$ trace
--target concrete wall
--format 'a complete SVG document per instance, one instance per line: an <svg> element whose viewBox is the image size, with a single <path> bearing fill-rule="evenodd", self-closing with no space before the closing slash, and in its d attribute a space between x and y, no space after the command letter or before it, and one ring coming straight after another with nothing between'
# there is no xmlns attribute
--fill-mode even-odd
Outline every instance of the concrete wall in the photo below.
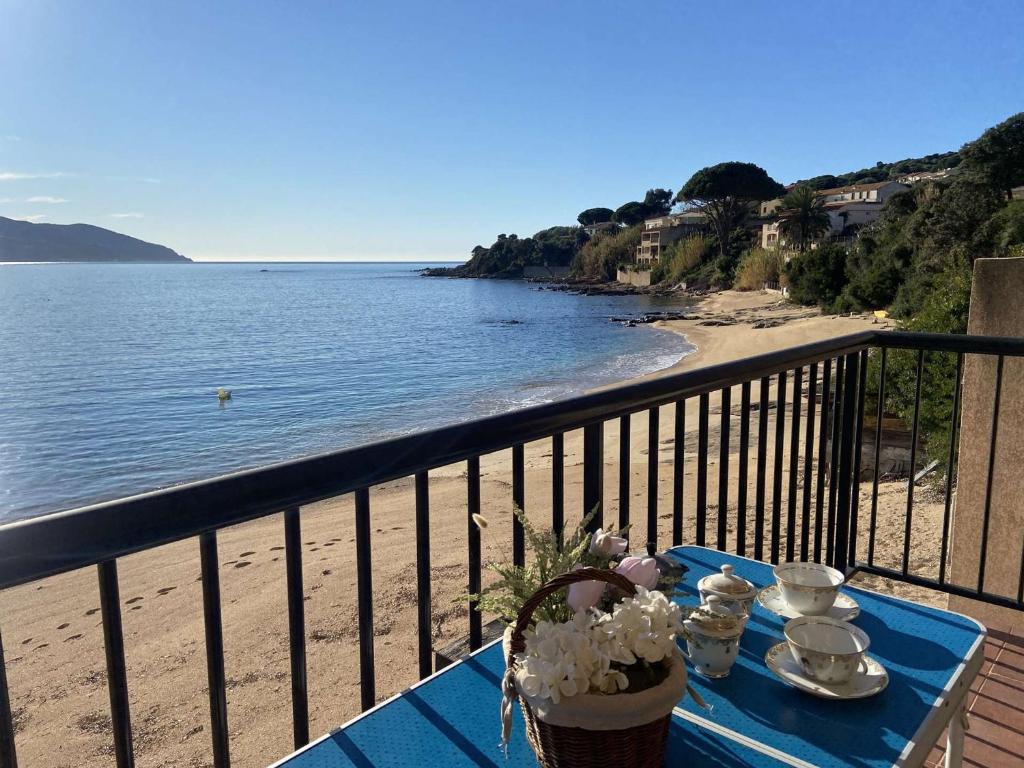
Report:
<svg viewBox="0 0 1024 768"><path fill-rule="evenodd" d="M950 578L953 583L972 587L977 585L993 418L997 361L995 356L965 355L958 478L953 520L953 536L950 557ZM1015 599L1024 540L1024 451L1024 359L1005 358L995 454L984 589ZM1024 259L1018 258L976 260L974 268L968 334L1024 337ZM955 596L950 601L950 609L967 612L996 626L1021 622L1022 613L986 606Z"/></svg>
<svg viewBox="0 0 1024 768"><path fill-rule="evenodd" d="M617 282L633 285L639 287L646 287L651 285L651 270L626 270L618 269L616 277Z"/></svg>

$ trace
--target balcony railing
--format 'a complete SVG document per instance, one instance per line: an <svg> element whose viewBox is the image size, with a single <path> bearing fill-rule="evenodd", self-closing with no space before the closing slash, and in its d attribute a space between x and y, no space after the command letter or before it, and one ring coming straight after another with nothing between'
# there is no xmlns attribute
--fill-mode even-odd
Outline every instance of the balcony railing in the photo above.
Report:
<svg viewBox="0 0 1024 768"><path fill-rule="evenodd" d="M229 766L227 704L217 543L218 530L283 511L288 601L293 739L297 747L310 740L300 519L302 506L344 494L354 494L361 707L370 708L376 700L370 487L413 476L415 508L418 675L432 673L429 471L464 461L466 469L466 584L473 593L481 586L481 541L472 517L481 511L481 456L511 449L511 501L525 510L525 445L551 440L551 525L556 532L565 527L565 434L582 429L582 512L599 508L593 526L634 523L632 541L684 543L684 516L693 513L693 542L764 560L797 559L825 562L852 575L858 571L1022 610L1024 589L1010 596L984 589L984 561L990 535L991 457L977 581L955 584L948 576L952 492L954 488L962 372L966 355L994 356L997 361L990 451L995 452L1005 357L1024 357L1023 339L882 332L865 332L626 385L575 398L389 440L0 526L0 590L95 564L98 574L115 754L120 768L134 764L117 567L118 558L194 536L199 540L213 762L219 768ZM875 455L866 499L861 488L866 408L879 425L896 388L910 392L911 473L917 468L924 364L941 359L954 363L956 380L948 419L949 445L943 468L944 511L937 573L929 577L910 567L915 482L908 482L902 555L898 563L880 564L876 558L881 432L868 433L867 455ZM644 413L648 424L646 508L638 521L630 508L632 461L630 419ZM670 531L659 532L662 407L673 407L670 507ZM0 762L10 768L17 766L10 699L0 643ZM694 400L697 419L695 505L684 510L684 479L687 402ZM605 424L618 421L618 504L605 506ZM896 354L911 359L912 384L888 381L887 368ZM512 560L520 565L526 560L524 529L512 522ZM481 615L470 610L467 629L473 649L482 643ZM708 466L717 449L717 493L709 488ZM719 405L717 429L712 426L712 400ZM732 453L739 455L731 478Z"/></svg>

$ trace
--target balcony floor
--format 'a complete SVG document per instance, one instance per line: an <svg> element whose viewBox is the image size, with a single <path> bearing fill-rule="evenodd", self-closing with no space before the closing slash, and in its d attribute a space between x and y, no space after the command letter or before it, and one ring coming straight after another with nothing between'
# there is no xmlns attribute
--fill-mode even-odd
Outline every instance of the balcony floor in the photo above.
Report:
<svg viewBox="0 0 1024 768"><path fill-rule="evenodd" d="M986 643L985 661L968 697L969 729L966 733L964 751L964 765L973 768L1024 766L1024 616L1012 626L989 626L989 637ZM928 758L927 767L944 766L945 734Z"/></svg>

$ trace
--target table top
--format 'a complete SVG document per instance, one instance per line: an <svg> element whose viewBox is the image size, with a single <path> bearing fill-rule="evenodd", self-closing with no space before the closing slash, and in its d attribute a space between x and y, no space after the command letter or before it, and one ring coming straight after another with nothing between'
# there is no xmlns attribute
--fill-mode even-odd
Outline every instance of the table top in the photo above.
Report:
<svg viewBox="0 0 1024 768"><path fill-rule="evenodd" d="M396 768L403 766L444 766L448 768L488 767L499 768L536 768L537 762L526 740L523 720L517 704L507 762L500 748L500 682L505 668L499 641L494 642L468 658L454 664L369 711L272 767L277 768ZM680 718L672 719L665 764L701 768L739 768L747 766L778 768L787 765L725 737L721 737Z"/></svg>
<svg viewBox="0 0 1024 768"><path fill-rule="evenodd" d="M714 709L706 713L688 696L681 705L687 717L723 732L735 732L806 764L828 768L834 766L885 767L921 764L952 715L953 707L978 672L982 663L985 629L975 619L849 586L842 589L859 603L862 613L852 621L871 637L870 653L886 667L890 679L887 689L875 697L854 701L821 700L785 685L767 668L763 658L770 647L783 640L784 620L756 604L743 636L738 659L729 677L713 681L691 673L690 683ZM683 546L665 553L690 568L676 600L687 605L698 602L696 582L728 562L736 572L759 587L774 583L771 565L701 547Z"/></svg>
<svg viewBox="0 0 1024 768"><path fill-rule="evenodd" d="M691 768L805 766L866 768L921 765L981 665L985 629L968 617L851 587L843 587L861 605L861 615L853 621L871 636L870 654L882 662L891 676L887 690L872 699L840 702L817 699L786 686L765 667L764 653L782 638L783 620L757 605L741 641L741 653L729 677L713 681L691 673L690 682L713 709L708 713L687 696L672 721L665 765L685 765ZM516 711L507 762L498 746L500 686L504 665L499 644L495 642L372 709L279 763L274 768L357 768L428 765L533 768L537 763L526 740L521 715ZM761 587L773 582L770 565L701 547L685 546L667 552L690 569L676 599L691 606L697 603L696 581L729 562L740 575Z"/></svg>

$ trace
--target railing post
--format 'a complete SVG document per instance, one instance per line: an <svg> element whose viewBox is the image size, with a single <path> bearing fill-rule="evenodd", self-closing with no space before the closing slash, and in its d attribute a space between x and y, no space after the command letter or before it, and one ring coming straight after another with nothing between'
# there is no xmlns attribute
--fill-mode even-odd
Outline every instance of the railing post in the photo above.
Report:
<svg viewBox="0 0 1024 768"><path fill-rule="evenodd" d="M428 676L433 672L432 653L432 602L430 560L429 484L427 471L420 471L415 476L415 513L417 593L417 622L419 673L420 680Z"/></svg>
<svg viewBox="0 0 1024 768"><path fill-rule="evenodd" d="M0 638L0 768L17 768L17 761L14 737L13 723L3 647L2 638Z"/></svg>
<svg viewBox="0 0 1024 768"><path fill-rule="evenodd" d="M134 764L131 723L124 650L123 632L116 561L109 560L97 564L99 586L110 703L116 762L118 768L131 768Z"/></svg>
<svg viewBox="0 0 1024 768"><path fill-rule="evenodd" d="M583 465L583 515L585 516L596 508L597 512L587 529L594 531L603 526L603 490L604 448L603 422L584 426Z"/></svg>
<svg viewBox="0 0 1024 768"><path fill-rule="evenodd" d="M298 508L289 508L284 513L286 574L286 586L288 601L289 635L293 728L293 740L296 750L309 742L307 678L304 596L302 564L300 513Z"/></svg>
<svg viewBox="0 0 1024 768"><path fill-rule="evenodd" d="M481 587L481 534L475 516L480 514L480 457L472 457L467 462L467 506L468 572L468 594L479 594ZM482 617L477 604L473 603L469 607L469 634L470 650L475 652L482 644ZM561 533L560 526L554 526L555 533L561 542Z"/></svg>
<svg viewBox="0 0 1024 768"><path fill-rule="evenodd" d="M357 586L361 707L364 712L373 706L376 700L375 687L374 616L373 608L371 524L369 487L356 490L354 497L355 517Z"/></svg>
<svg viewBox="0 0 1024 768"><path fill-rule="evenodd" d="M859 354L853 353L846 356L844 373L841 428L839 435L839 465L837 469L838 483L835 522L836 531L832 566L842 572L846 572L848 562L850 523L852 500L851 494L852 484L853 453L855 449L855 440L854 429L857 406L856 389L858 381Z"/></svg>
<svg viewBox="0 0 1024 768"><path fill-rule="evenodd" d="M209 695L212 738L214 768L229 768L230 764L225 675L218 556L216 531L200 534L201 577L202 581Z"/></svg>
<svg viewBox="0 0 1024 768"><path fill-rule="evenodd" d="M552 529L556 537L559 552L561 551L564 538L564 434L560 432L552 436Z"/></svg>
<svg viewBox="0 0 1024 768"><path fill-rule="evenodd" d="M524 444L520 443L512 447L512 487L513 507L520 513L525 514L525 453ZM525 566L525 533L524 526L518 515L514 515L512 522L513 563L518 566Z"/></svg>

